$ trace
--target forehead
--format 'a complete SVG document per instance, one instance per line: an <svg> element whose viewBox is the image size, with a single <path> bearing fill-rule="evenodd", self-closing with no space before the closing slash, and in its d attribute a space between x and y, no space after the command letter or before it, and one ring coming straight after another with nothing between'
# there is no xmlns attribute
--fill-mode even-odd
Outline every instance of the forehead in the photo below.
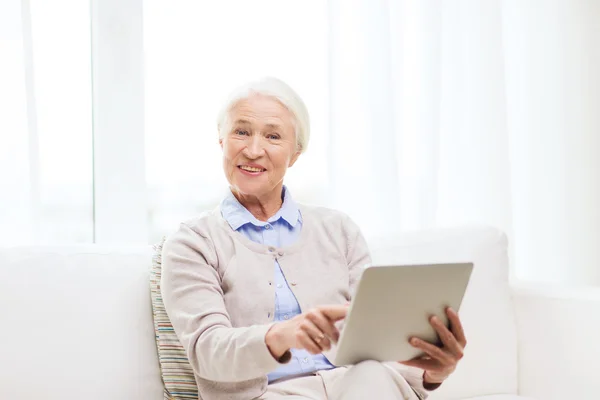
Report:
<svg viewBox="0 0 600 400"><path fill-rule="evenodd" d="M230 118L233 123L240 121L245 121L245 123L265 125L277 125L292 128L293 115L282 103L273 97L258 94L254 94L249 97L241 100L234 104L230 111Z"/></svg>

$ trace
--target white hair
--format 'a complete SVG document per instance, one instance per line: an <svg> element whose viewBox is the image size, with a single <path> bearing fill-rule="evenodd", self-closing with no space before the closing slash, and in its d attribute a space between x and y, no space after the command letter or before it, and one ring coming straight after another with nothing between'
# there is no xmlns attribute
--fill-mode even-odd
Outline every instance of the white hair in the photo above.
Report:
<svg viewBox="0 0 600 400"><path fill-rule="evenodd" d="M270 77L266 77L241 86L234 90L219 113L217 122L219 134L219 138L223 138L228 128L229 118L229 114L232 108L240 101L248 98L254 94L258 94L274 98L284 105L291 113L295 117L293 121L298 149L301 153L305 151L308 145L310 134L310 124L308 111L301 97L286 83L276 78Z"/></svg>

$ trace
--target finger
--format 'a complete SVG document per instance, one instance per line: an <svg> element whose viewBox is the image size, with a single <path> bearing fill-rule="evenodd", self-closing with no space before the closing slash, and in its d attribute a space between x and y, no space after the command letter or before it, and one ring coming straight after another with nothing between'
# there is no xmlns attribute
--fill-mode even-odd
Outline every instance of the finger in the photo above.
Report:
<svg viewBox="0 0 600 400"><path fill-rule="evenodd" d="M454 335L443 323L437 316L433 316L430 320L431 325L432 325L438 334L442 342L447 349L452 354L458 359L461 359L463 356L463 348L458 342Z"/></svg>
<svg viewBox="0 0 600 400"><path fill-rule="evenodd" d="M332 321L325 317L320 310L316 309L307 313L306 317L315 324L315 326L329 338L335 342L339 339L339 332Z"/></svg>
<svg viewBox="0 0 600 400"><path fill-rule="evenodd" d="M463 350L467 343L463 327L457 312L449 307L446 311L448 317L450 321L452 331L458 343L462 346Z"/></svg>
<svg viewBox="0 0 600 400"><path fill-rule="evenodd" d="M300 327L301 330L307 333L308 336L312 341L319 349L319 353L322 351L329 350L331 346L331 342L324 332L320 329L310 320L307 318L301 322Z"/></svg>
<svg viewBox="0 0 600 400"><path fill-rule="evenodd" d="M303 349L307 350L311 354L319 354L322 352L320 348L312 339L307 332L299 329L296 333L296 341L297 347Z"/></svg>
<svg viewBox="0 0 600 400"><path fill-rule="evenodd" d="M347 314L348 310L348 305L331 305L329 306L322 306L317 308L323 313L323 315L327 318L332 321L337 321L345 318Z"/></svg>
<svg viewBox="0 0 600 400"><path fill-rule="evenodd" d="M445 364L448 364L452 362L448 354L438 347L432 344L417 338L412 338L409 343L414 347L418 348L434 359L439 361Z"/></svg>

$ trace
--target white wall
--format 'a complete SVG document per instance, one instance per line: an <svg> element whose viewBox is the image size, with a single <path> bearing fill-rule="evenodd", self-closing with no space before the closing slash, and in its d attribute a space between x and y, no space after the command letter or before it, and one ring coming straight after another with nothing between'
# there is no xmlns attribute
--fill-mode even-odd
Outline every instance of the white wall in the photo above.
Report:
<svg viewBox="0 0 600 400"><path fill-rule="evenodd" d="M566 0L549 2L545 0L505 0L504 5L503 25L506 66L507 104L512 174L514 224L517 244L515 252L519 278L578 284L600 284L600 2L593 0Z"/></svg>

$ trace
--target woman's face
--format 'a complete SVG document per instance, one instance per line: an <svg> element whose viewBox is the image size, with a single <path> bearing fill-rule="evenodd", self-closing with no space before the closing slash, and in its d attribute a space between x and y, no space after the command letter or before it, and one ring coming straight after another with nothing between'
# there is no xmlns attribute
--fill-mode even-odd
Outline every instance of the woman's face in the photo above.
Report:
<svg viewBox="0 0 600 400"><path fill-rule="evenodd" d="M271 196L280 196L284 177L288 167L292 166L300 154L297 147L292 115L287 108L274 98L262 95L252 95L248 98L240 101L231 109L228 120L229 126L220 142L223 152L223 168L228 181L234 190L245 196L255 196L259 198L267 198Z"/></svg>

